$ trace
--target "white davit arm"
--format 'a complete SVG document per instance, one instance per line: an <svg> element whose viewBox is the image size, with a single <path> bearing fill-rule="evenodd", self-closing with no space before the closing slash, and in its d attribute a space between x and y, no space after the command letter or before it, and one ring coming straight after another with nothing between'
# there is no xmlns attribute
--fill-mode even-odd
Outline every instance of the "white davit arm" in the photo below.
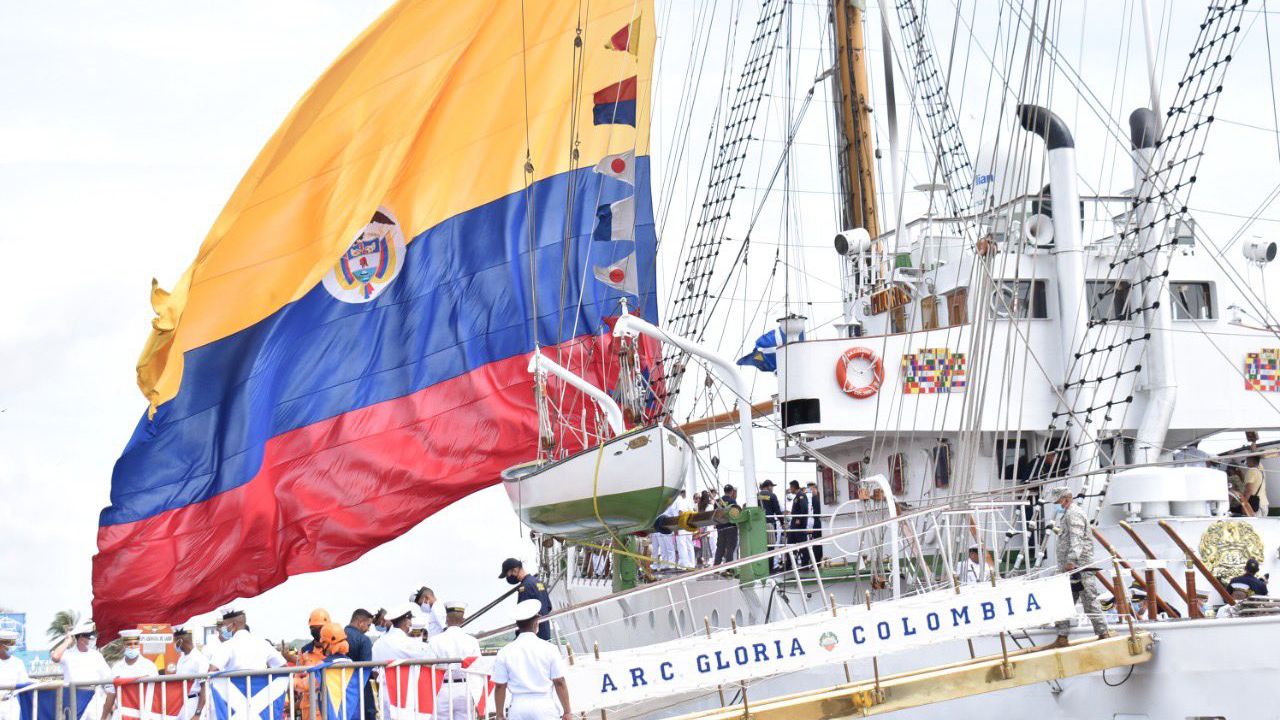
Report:
<svg viewBox="0 0 1280 720"><path fill-rule="evenodd" d="M605 392L535 350L528 365L528 372L533 373L540 371L552 374L586 394L604 411L608 424L615 436L623 434L626 430L622 411L619 405Z"/></svg>
<svg viewBox="0 0 1280 720"><path fill-rule="evenodd" d="M749 396L749 389L737 366L732 360L689 340L669 334L639 317L624 312L614 326L614 337L641 334L675 346L707 361L713 370L735 395L740 419L740 434L742 446L744 485L753 490L757 487L755 482L752 425L753 414Z"/></svg>

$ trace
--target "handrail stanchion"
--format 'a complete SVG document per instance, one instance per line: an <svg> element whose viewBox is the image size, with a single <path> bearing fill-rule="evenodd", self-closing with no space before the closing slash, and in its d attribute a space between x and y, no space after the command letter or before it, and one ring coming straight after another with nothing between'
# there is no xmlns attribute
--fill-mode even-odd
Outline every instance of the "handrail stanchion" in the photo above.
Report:
<svg viewBox="0 0 1280 720"><path fill-rule="evenodd" d="M717 687L721 708L725 707L726 703L723 689L723 685L718 684ZM704 616L704 626L706 630L706 635L709 640L712 636L712 631L708 617Z"/></svg>

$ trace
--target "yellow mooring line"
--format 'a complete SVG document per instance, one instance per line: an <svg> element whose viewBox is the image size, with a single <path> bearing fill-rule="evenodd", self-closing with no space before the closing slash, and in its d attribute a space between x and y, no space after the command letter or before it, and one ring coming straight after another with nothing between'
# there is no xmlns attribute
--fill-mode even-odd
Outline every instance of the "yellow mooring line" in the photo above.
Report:
<svg viewBox="0 0 1280 720"><path fill-rule="evenodd" d="M1079 641L1066 647L1040 650L1031 648L1003 655L990 656L880 678L878 691L874 679L767 699L752 699L747 707L738 705L681 716L676 720L730 720L748 718L755 720L829 720L864 717L1115 668L1145 663L1153 657L1154 641L1149 631L1098 640Z"/></svg>

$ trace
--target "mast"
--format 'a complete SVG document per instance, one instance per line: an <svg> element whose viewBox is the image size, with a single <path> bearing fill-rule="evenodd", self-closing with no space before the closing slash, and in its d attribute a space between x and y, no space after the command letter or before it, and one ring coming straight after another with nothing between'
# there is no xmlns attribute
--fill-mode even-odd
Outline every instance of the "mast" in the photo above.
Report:
<svg viewBox="0 0 1280 720"><path fill-rule="evenodd" d="M865 228L873 240L879 236L880 228L877 209L871 112L863 26L866 0L832 0L832 16L839 88L836 111L839 115L840 149L838 154L843 204L842 213L845 229Z"/></svg>

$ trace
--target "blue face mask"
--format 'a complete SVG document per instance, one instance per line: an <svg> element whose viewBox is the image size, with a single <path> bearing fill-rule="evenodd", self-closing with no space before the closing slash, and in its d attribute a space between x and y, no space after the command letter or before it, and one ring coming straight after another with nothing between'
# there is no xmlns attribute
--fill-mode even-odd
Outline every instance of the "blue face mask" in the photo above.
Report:
<svg viewBox="0 0 1280 720"><path fill-rule="evenodd" d="M139 657L140 653L139 649L135 647L129 647L124 649L124 655L127 659L131 660L135 660Z"/></svg>
<svg viewBox="0 0 1280 720"><path fill-rule="evenodd" d="M233 633L230 628L226 627L221 627L219 630L219 635L221 639L225 641L232 639Z"/></svg>

